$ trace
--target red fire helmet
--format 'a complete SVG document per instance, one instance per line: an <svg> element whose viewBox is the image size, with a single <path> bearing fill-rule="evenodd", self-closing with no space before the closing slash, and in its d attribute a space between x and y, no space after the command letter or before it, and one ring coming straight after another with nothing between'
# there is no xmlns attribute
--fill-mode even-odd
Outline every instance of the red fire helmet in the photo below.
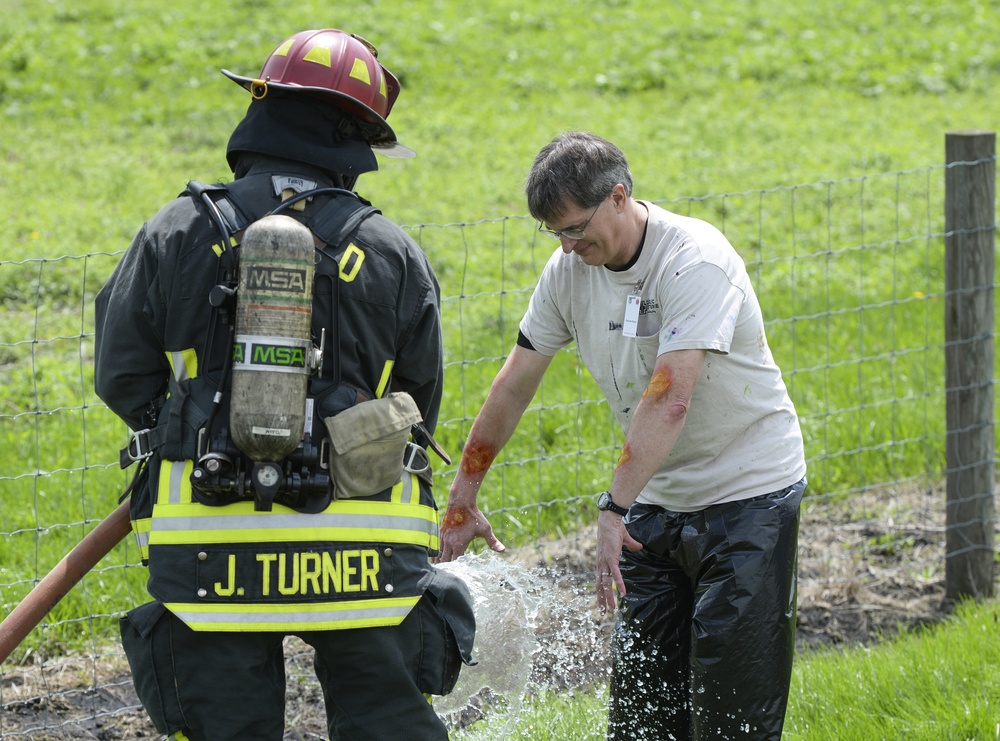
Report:
<svg viewBox="0 0 1000 741"><path fill-rule="evenodd" d="M360 36L335 29L301 31L283 41L267 58L258 78L243 77L224 69L222 73L247 89L256 100L266 97L270 88L290 92L311 94L328 100L334 105L358 118L363 124L364 137L375 151L392 157L413 157L415 152L397 142L396 135L386 120L400 91L398 79L378 60L376 48Z"/></svg>

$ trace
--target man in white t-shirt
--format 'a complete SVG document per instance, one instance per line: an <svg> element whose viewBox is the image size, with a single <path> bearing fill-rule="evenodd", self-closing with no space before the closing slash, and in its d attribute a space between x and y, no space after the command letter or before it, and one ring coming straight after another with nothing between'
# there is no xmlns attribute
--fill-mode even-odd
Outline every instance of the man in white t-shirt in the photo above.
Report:
<svg viewBox="0 0 1000 741"><path fill-rule="evenodd" d="M459 557L475 537L483 537L494 551L505 550L477 505L477 493L494 458L510 438L556 351L574 342L621 425L626 439L608 489L598 499L597 593L601 608L617 608L608 735L609 739L779 739L781 734L794 655L797 532L806 468L798 417L767 343L760 307L742 260L718 228L632 197L632 179L626 157L614 144L584 131L558 136L537 155L526 184L528 207L544 231L562 242L543 271L521 324L517 343L498 374L468 437L442 525L441 561Z"/></svg>

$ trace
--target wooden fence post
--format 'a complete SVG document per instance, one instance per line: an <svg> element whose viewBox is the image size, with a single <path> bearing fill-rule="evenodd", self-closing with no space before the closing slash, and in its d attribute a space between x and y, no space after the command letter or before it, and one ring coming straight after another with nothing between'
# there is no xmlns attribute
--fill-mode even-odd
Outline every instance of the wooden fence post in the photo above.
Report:
<svg viewBox="0 0 1000 741"><path fill-rule="evenodd" d="M971 131L946 132L945 217L945 299L946 411L947 421L946 596L951 599L992 597L994 589L994 506L995 470L993 374L994 359L995 131Z"/></svg>

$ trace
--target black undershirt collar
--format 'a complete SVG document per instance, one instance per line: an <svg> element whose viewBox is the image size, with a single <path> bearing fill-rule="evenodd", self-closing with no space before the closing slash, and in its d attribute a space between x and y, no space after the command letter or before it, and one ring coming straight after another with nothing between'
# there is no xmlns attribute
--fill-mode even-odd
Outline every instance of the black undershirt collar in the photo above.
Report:
<svg viewBox="0 0 1000 741"><path fill-rule="evenodd" d="M641 254L648 228L648 216L647 218L642 235L638 247L633 256L626 265L617 268L606 265L604 267L614 272L623 272L628 270L636 264Z"/></svg>

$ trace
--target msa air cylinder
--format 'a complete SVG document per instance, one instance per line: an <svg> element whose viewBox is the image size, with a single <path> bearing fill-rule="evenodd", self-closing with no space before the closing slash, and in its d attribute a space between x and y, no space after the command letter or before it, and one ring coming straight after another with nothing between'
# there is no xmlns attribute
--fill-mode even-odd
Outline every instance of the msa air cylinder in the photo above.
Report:
<svg viewBox="0 0 1000 741"><path fill-rule="evenodd" d="M295 219L282 215L269 215L251 224L245 231L240 248L230 406L230 429L236 446L255 463L251 475L257 509L270 509L270 503L283 481L279 462L296 449L305 432L307 387L313 361L311 329L314 258L314 244L311 232Z"/></svg>

